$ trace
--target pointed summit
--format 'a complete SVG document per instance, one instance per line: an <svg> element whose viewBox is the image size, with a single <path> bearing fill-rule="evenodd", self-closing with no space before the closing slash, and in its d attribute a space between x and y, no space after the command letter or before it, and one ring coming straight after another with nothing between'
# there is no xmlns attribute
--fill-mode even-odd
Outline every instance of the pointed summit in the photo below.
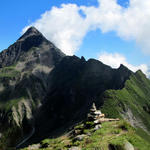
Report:
<svg viewBox="0 0 150 150"><path fill-rule="evenodd" d="M31 26L31 27L27 29L27 31L17 40L20 41L27 39L28 37L35 36L43 36L42 33L39 32L35 27Z"/></svg>
<svg viewBox="0 0 150 150"><path fill-rule="evenodd" d="M119 68L128 68L122 64L120 64Z"/></svg>
<svg viewBox="0 0 150 150"><path fill-rule="evenodd" d="M124 65L122 64L121 63L118 69L119 71L124 72L128 72L132 73L133 72Z"/></svg>
<svg viewBox="0 0 150 150"><path fill-rule="evenodd" d="M65 56L54 44L49 41L34 27L31 27L27 29L27 30L15 43L10 46L6 50L1 52L0 55L0 68L2 67L9 66L15 63L23 61L27 63L31 63L32 65L29 66L33 66L33 64L36 64L39 60L39 55L41 56L40 59L41 57L40 63L44 64L46 66L52 66L56 63L64 56ZM28 54L31 53L31 55Z"/></svg>
<svg viewBox="0 0 150 150"><path fill-rule="evenodd" d="M39 34L40 33L35 27L31 26L31 27L27 29L26 34Z"/></svg>

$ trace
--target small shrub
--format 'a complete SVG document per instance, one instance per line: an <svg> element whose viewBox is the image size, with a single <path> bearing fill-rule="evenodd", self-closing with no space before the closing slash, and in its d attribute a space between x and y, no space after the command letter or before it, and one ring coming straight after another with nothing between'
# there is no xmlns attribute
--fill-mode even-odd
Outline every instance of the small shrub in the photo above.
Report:
<svg viewBox="0 0 150 150"><path fill-rule="evenodd" d="M92 143L92 140L88 138L85 139L85 144L89 144Z"/></svg>
<svg viewBox="0 0 150 150"><path fill-rule="evenodd" d="M132 127L125 121L121 121L118 126L118 128L122 129L123 130L127 131Z"/></svg>
<svg viewBox="0 0 150 150"><path fill-rule="evenodd" d="M93 128L94 126L94 122L89 122L91 121L85 123L85 128Z"/></svg>
<svg viewBox="0 0 150 150"><path fill-rule="evenodd" d="M42 141L41 144L41 148L47 148L49 144L49 139L46 139Z"/></svg>
<svg viewBox="0 0 150 150"><path fill-rule="evenodd" d="M113 132L111 133L116 134L118 134L122 131L119 129L115 129L111 131Z"/></svg>
<svg viewBox="0 0 150 150"><path fill-rule="evenodd" d="M124 150L122 146L121 145L117 145L109 144L108 148L109 146L109 150Z"/></svg>
<svg viewBox="0 0 150 150"><path fill-rule="evenodd" d="M75 146L79 146L80 145L80 141L76 141L72 144Z"/></svg>
<svg viewBox="0 0 150 150"><path fill-rule="evenodd" d="M74 127L76 129L80 129L84 128L84 124L80 124Z"/></svg>

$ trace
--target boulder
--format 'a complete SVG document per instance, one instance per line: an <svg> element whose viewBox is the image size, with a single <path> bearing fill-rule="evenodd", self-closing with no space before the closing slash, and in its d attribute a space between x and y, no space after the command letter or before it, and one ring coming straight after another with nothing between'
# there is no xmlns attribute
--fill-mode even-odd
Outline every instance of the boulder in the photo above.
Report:
<svg viewBox="0 0 150 150"><path fill-rule="evenodd" d="M124 145L119 145L109 144L108 149L111 150L135 150L133 146L130 142L126 141Z"/></svg>
<svg viewBox="0 0 150 150"><path fill-rule="evenodd" d="M41 146L40 144L34 144L29 146L29 150L36 150L42 147Z"/></svg>
<svg viewBox="0 0 150 150"><path fill-rule="evenodd" d="M134 149L133 145L129 142L127 142L129 141L125 142L124 147L125 150L134 150Z"/></svg>
<svg viewBox="0 0 150 150"><path fill-rule="evenodd" d="M95 131L103 127L99 124L97 125L96 125L94 129Z"/></svg>
<svg viewBox="0 0 150 150"><path fill-rule="evenodd" d="M83 131L79 129L75 129L74 132L75 136L76 135L82 134Z"/></svg>
<svg viewBox="0 0 150 150"><path fill-rule="evenodd" d="M87 138L87 135L83 134L81 135L76 136L74 140L82 141L86 136Z"/></svg>
<svg viewBox="0 0 150 150"><path fill-rule="evenodd" d="M81 148L79 147L72 147L67 150L81 150Z"/></svg>

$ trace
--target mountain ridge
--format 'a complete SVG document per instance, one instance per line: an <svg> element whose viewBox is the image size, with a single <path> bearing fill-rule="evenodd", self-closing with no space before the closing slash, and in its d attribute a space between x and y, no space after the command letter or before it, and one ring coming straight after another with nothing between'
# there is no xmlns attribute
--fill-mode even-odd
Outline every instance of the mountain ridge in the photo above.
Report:
<svg viewBox="0 0 150 150"><path fill-rule="evenodd" d="M95 59L90 59L86 61L84 57L71 56L67 56L53 44L49 41L35 28L31 27L12 45L8 49L1 52L0 55L0 118L1 122L0 131L2 135L0 146L4 150L9 147L13 147L22 141L26 136L30 134L34 127L35 130L33 136L25 143L20 146L25 146L34 142L38 142L43 139L49 136L54 136L54 131L64 128L61 132L62 134L67 129L74 125L74 124L86 119L87 114L93 103L96 103L97 107L103 111L107 116L123 118L131 122L131 114L128 110L132 111L132 116L135 116L136 120L138 120L137 116L139 110L144 114L139 115L144 124L136 124L147 132L150 124L149 122L143 119L144 115L148 118L150 117L149 110L150 106L147 95L150 95L150 82L141 71L133 72L123 65L116 69L110 67ZM138 104L137 109L134 103Z"/></svg>

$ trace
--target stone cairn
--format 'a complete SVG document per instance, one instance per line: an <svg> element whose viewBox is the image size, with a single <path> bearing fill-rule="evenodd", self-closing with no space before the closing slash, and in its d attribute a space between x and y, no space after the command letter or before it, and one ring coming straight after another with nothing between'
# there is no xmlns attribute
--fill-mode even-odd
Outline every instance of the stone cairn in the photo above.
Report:
<svg viewBox="0 0 150 150"><path fill-rule="evenodd" d="M91 122L94 122L95 130L99 129L100 127L101 129L101 123L105 122L114 121L119 121L118 117L117 119L107 118L105 118L105 114L101 113L101 112L99 109L98 111L95 105L95 103L93 103L92 108L91 106L90 113L88 115L87 120Z"/></svg>
<svg viewBox="0 0 150 150"><path fill-rule="evenodd" d="M74 139L78 139L80 140L84 138L82 137L88 136L83 133L84 128L88 129L93 128L95 129L92 131L95 131L101 128L101 126L102 128L101 123L105 122L114 121L119 121L119 119L115 119L105 118L105 116L99 109L98 111L95 105L95 104L94 102L91 108L89 113L88 113L86 122L85 122L81 125L76 128L75 128L70 132L70 136L72 136L76 138Z"/></svg>
<svg viewBox="0 0 150 150"><path fill-rule="evenodd" d="M104 113L103 115L99 109L98 111L95 105L95 103L93 103L91 110L90 108L90 113L88 115L88 121L93 121L94 122L101 118L104 118L105 117Z"/></svg>

